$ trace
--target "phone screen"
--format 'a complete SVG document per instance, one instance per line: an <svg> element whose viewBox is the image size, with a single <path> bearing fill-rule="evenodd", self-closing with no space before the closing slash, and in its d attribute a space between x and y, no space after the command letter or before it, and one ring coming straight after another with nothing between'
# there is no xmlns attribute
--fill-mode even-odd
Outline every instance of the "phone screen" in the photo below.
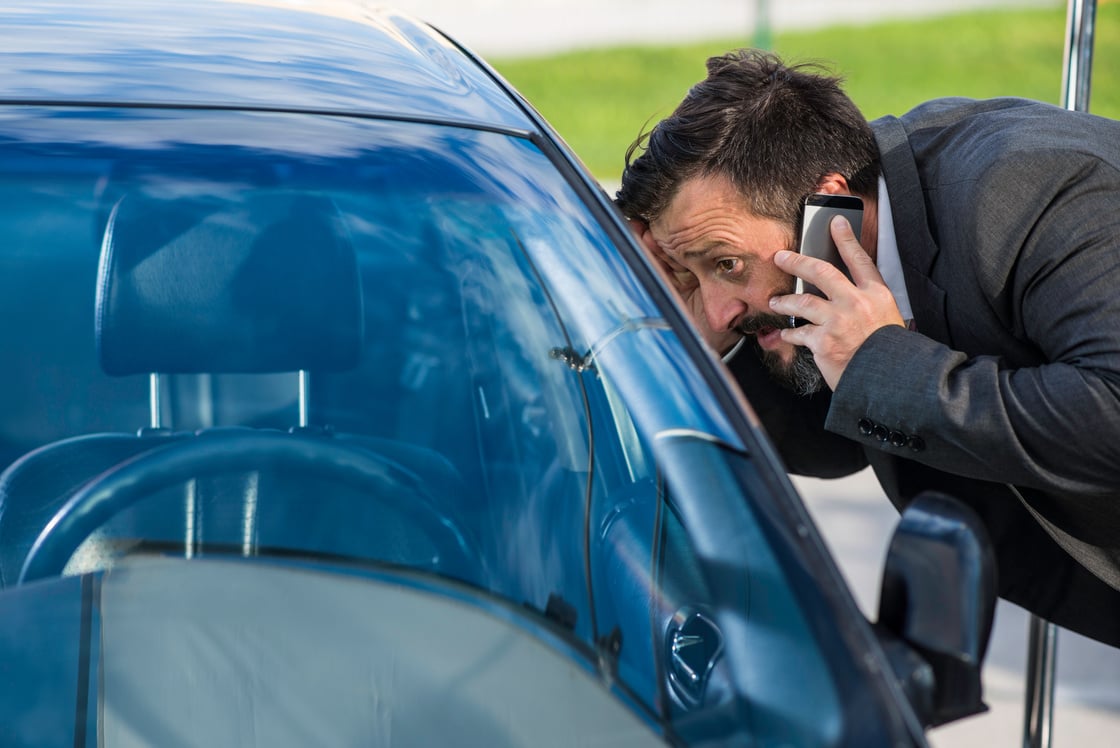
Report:
<svg viewBox="0 0 1120 748"><path fill-rule="evenodd" d="M804 255L826 260L840 269L850 278L850 274L840 256L837 248L832 238L829 226L833 216L843 215L849 222L857 239L861 236L863 209L863 199L849 195L823 194L812 194L806 198L803 206L800 229L799 252ZM795 292L823 295L816 287L798 278L796 284Z"/></svg>

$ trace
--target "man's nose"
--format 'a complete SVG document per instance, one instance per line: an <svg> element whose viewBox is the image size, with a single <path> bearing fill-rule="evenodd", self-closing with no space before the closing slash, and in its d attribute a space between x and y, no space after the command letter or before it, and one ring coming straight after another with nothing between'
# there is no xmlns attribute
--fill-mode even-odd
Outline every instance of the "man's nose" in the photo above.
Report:
<svg viewBox="0 0 1120 748"><path fill-rule="evenodd" d="M708 325L713 331L722 332L729 330L734 323L742 316L746 309L746 304L737 298L729 289L721 288L719 284L701 282L701 290L704 312Z"/></svg>

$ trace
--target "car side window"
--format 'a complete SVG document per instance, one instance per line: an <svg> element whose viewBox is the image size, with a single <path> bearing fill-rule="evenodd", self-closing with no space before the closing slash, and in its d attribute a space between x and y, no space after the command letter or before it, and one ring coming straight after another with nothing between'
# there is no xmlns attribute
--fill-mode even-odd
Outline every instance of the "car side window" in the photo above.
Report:
<svg viewBox="0 0 1120 748"><path fill-rule="evenodd" d="M658 618L656 594L658 516L663 488L649 454L620 398L608 379L596 371L584 372L595 437L594 472L589 522L591 579L599 644L614 660L619 677L649 709L657 711L660 700L654 646L654 626Z"/></svg>
<svg viewBox="0 0 1120 748"><path fill-rule="evenodd" d="M614 656L619 679L651 710L669 719L680 719L697 709L728 698L726 684L709 686L723 650L719 633L711 622L710 598L685 527L648 442L640 436L625 405L608 378L600 372L585 373L592 408L595 437L595 476L591 508L591 569L600 649Z"/></svg>
<svg viewBox="0 0 1120 748"><path fill-rule="evenodd" d="M750 734L764 741L792 736L793 745L824 741L839 707L830 662L810 611L814 606L786 569L796 567L773 532L764 509L774 488L764 463L689 423L700 423L699 414L680 414L679 425L657 423L665 408L655 414L648 404L651 397L661 397L660 406L674 400L672 370L683 354L668 332L649 327L620 335L599 349L594 369L583 373L592 408L595 463L590 523L592 584L600 651L615 655L618 680L678 735L688 740L726 740L750 725ZM792 666L805 677L793 682L784 676Z"/></svg>

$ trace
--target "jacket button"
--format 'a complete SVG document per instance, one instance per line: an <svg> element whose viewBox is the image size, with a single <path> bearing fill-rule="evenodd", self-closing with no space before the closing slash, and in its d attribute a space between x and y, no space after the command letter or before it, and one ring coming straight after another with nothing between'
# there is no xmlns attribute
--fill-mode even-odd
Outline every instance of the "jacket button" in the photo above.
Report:
<svg viewBox="0 0 1120 748"><path fill-rule="evenodd" d="M860 418L857 423L857 427L861 436L870 436L873 432L875 426L874 422L867 418Z"/></svg>
<svg viewBox="0 0 1120 748"><path fill-rule="evenodd" d="M920 436L914 435L907 440L907 445L913 452L919 452L925 449L925 442Z"/></svg>
<svg viewBox="0 0 1120 748"><path fill-rule="evenodd" d="M890 430L889 437L890 443L897 448L901 448L907 445L908 441L907 435L897 430Z"/></svg>
<svg viewBox="0 0 1120 748"><path fill-rule="evenodd" d="M881 442L886 442L889 436L889 430L884 426L880 424L875 424L873 431L873 435L875 439Z"/></svg>

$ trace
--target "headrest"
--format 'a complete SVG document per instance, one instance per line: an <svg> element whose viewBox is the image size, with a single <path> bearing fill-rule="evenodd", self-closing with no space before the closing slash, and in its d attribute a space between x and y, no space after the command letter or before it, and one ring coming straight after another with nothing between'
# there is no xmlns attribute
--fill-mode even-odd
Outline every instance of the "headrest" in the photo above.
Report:
<svg viewBox="0 0 1120 748"><path fill-rule="evenodd" d="M338 372L357 365L363 340L362 299L355 254L332 201L318 196L261 193L226 201L213 198L159 199L130 195L119 200L108 221L101 250L96 305L96 339L102 368L110 375L146 373L257 373L305 370Z"/></svg>

